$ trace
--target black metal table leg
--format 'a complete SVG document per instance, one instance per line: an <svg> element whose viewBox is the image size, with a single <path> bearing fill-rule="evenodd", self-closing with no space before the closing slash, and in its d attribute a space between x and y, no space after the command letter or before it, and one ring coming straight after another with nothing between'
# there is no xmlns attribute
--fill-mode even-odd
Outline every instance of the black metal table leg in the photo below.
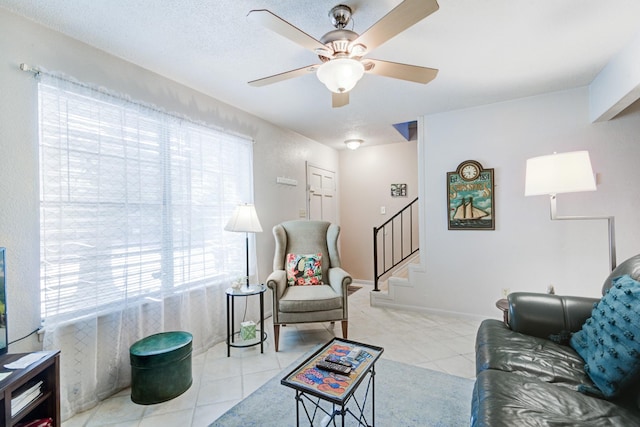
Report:
<svg viewBox="0 0 640 427"><path fill-rule="evenodd" d="M260 293L260 320L261 318L260 327L260 343L261 353L263 353L264 337L265 332L264 327L264 293Z"/></svg>
<svg viewBox="0 0 640 427"><path fill-rule="evenodd" d="M230 357L230 352L231 344L230 346L231 340L230 325L229 312L229 308L231 296L227 294L226 309L226 316L227 338L227 357Z"/></svg>
<svg viewBox="0 0 640 427"><path fill-rule="evenodd" d="M235 342L235 310L234 312L235 306L235 298L231 296L231 343Z"/></svg>
<svg viewBox="0 0 640 427"><path fill-rule="evenodd" d="M372 407L372 415L371 413L372 419L371 418L372 423L372 426L375 426L375 377L376 373L375 372L375 362L371 367L371 374L370 372L372 383L372 397L371 401Z"/></svg>

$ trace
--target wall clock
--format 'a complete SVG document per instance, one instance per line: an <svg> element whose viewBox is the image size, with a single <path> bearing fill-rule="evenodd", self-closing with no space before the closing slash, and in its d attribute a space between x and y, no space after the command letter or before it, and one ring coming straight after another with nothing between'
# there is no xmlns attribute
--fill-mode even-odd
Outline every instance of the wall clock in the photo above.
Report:
<svg viewBox="0 0 640 427"><path fill-rule="evenodd" d="M472 161L463 162L459 168L461 178L466 181L471 181L475 180L479 176L481 167L478 162Z"/></svg>
<svg viewBox="0 0 640 427"><path fill-rule="evenodd" d="M494 199L494 168L486 169L478 162L474 160L467 160L460 163L455 171L447 172L447 188L448 230L495 230Z"/></svg>

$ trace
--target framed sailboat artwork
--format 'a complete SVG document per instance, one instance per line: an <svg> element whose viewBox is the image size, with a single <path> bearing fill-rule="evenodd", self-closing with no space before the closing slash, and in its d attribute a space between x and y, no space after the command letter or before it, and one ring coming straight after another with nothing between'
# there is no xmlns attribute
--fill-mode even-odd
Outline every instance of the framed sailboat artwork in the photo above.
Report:
<svg viewBox="0 0 640 427"><path fill-rule="evenodd" d="M459 164L456 170L452 172L447 172L448 230L495 230L494 181L494 168L485 169L479 162L472 160L466 160Z"/></svg>

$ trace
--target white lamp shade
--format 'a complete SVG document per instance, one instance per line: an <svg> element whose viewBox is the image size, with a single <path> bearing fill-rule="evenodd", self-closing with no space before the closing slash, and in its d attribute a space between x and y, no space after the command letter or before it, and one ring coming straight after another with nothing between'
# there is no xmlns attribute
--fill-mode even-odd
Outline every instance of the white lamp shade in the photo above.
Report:
<svg viewBox="0 0 640 427"><path fill-rule="evenodd" d="M238 205L232 215L224 229L227 231L238 232L250 232L254 233L263 231L257 215L254 205L250 204L245 204L243 205Z"/></svg>
<svg viewBox="0 0 640 427"><path fill-rule="evenodd" d="M358 60L346 58L337 58L324 63L317 69L317 77L331 92L338 93L342 93L349 92L357 83L362 77L364 73L364 66Z"/></svg>
<svg viewBox="0 0 640 427"><path fill-rule="evenodd" d="M588 151L577 151L543 156L528 159L526 163L525 196L546 195L572 192L595 191L596 185Z"/></svg>

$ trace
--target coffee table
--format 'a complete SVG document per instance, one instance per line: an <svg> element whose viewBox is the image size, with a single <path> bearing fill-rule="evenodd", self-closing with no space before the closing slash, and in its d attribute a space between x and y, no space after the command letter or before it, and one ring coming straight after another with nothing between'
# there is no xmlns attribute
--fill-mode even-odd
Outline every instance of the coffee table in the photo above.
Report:
<svg viewBox="0 0 640 427"><path fill-rule="evenodd" d="M341 425L345 426L345 417L350 416L357 421L357 426L373 427L375 423L375 364L383 352L384 348L344 339L335 338L302 362L281 380L281 384L294 389L296 393L296 425L300 427L300 416L302 412L312 427L317 417L323 417L321 425L335 425L336 416L341 418ZM352 372L348 375L339 375L315 367L316 363L323 360L327 355L331 354L341 357L349 353L355 347L359 347L362 351L353 363ZM371 411L370 424L365 415L365 409L370 398ZM366 389L356 397L355 393L362 383L366 384Z"/></svg>

